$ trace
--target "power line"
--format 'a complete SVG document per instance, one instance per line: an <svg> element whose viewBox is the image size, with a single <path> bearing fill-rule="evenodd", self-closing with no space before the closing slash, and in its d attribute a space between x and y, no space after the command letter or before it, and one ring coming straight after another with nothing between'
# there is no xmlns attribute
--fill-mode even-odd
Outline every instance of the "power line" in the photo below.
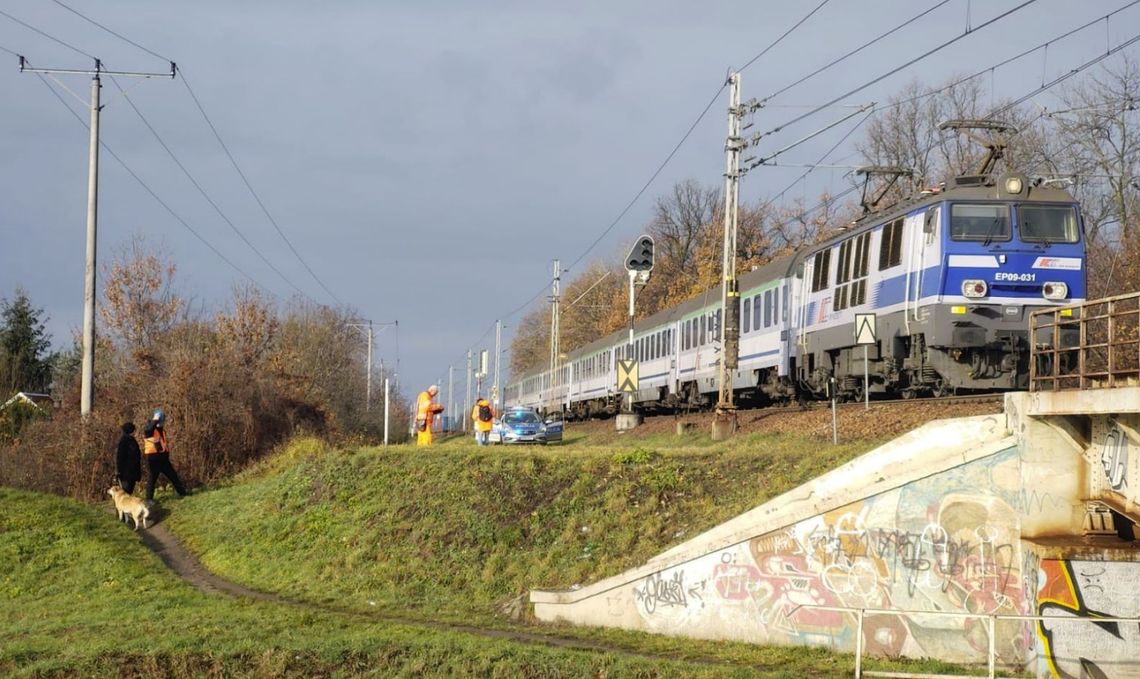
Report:
<svg viewBox="0 0 1140 679"><path fill-rule="evenodd" d="M94 60L97 58L73 45L51 35L21 20L0 9L0 15L1 15L42 36L79 54Z"/></svg>
<svg viewBox="0 0 1140 679"><path fill-rule="evenodd" d="M604 239L636 203L655 180L689 137L710 109L728 84L724 83L719 88L684 134L635 195L602 233L567 267L572 270L586 255Z"/></svg>
<svg viewBox="0 0 1140 679"><path fill-rule="evenodd" d="M960 35L956 36L886 72L840 95L820 106L790 120L765 133L765 135L773 134L820 111L877 83L934 54L966 37L971 35L987 27L1036 2L1036 0L1026 0L1013 8L975 27Z"/></svg>
<svg viewBox="0 0 1140 679"><path fill-rule="evenodd" d="M118 38L141 50L166 62L173 61L137 43L72 8L59 0L51 0L56 4L68 11L78 16L88 22Z"/></svg>
<svg viewBox="0 0 1140 679"><path fill-rule="evenodd" d="M246 187L257 203L263 213L300 263L324 291L339 305L344 304L316 274L283 231L276 220L269 211L263 200L254 188L226 144L195 93L186 77L185 70L180 70L181 79L200 113L237 173Z"/></svg>
<svg viewBox="0 0 1140 679"><path fill-rule="evenodd" d="M319 286L339 305L344 304L316 274L283 231L243 171L207 113L186 77L185 70L180 68L179 73L183 82L195 105L247 189L253 197L263 213L293 254ZM58 5L123 41L151 55L172 63L172 61L70 7L59 0L52 0ZM290 282L290 286L297 287Z"/></svg>
<svg viewBox="0 0 1140 679"><path fill-rule="evenodd" d="M652 184L675 155L706 115L728 84L727 79L718 89L680 139L639 190L617 216L589 246L571 263L568 269L572 269L586 257L618 224ZM819 4L776 39L744 64L740 71L748 67L781 42L827 4L831 0L823 0ZM505 315L499 319L510 318L527 307L544 294L546 290L545 283L534 296Z"/></svg>
<svg viewBox="0 0 1140 679"><path fill-rule="evenodd" d="M21 56L20 54L16 52L1 45L0 46L0 50L17 57Z"/></svg>
<svg viewBox="0 0 1140 679"><path fill-rule="evenodd" d="M841 56L790 84L759 100L762 104L783 93L799 85L891 35L945 5L952 0L940 0L936 4L871 40Z"/></svg>
<svg viewBox="0 0 1140 679"><path fill-rule="evenodd" d="M307 297L304 291L297 286L276 267L265 256L245 235L224 212L181 161L115 78L111 76L111 80L132 109L161 146L191 183L220 217L233 231L259 258L264 263L284 281L298 293Z"/></svg>
<svg viewBox="0 0 1140 679"><path fill-rule="evenodd" d="M101 141L100 146L110 154L140 185L144 190L184 227L224 262L259 288L272 295L272 291L233 263L190 225L187 221L179 215L119 156L106 143ZM36 75L56 98L79 122L85 129L89 129L87 122L73 110L43 75L37 73Z"/></svg>

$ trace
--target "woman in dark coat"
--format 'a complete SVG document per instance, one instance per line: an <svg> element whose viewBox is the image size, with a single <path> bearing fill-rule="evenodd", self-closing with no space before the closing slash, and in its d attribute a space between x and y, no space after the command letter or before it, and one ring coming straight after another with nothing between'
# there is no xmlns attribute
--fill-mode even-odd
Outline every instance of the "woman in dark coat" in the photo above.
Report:
<svg viewBox="0 0 1140 679"><path fill-rule="evenodd" d="M117 477L120 485L126 493L132 494L136 483L141 479L141 453L140 448L134 436L135 426L132 422L127 422L122 425L123 434L118 443L116 463Z"/></svg>

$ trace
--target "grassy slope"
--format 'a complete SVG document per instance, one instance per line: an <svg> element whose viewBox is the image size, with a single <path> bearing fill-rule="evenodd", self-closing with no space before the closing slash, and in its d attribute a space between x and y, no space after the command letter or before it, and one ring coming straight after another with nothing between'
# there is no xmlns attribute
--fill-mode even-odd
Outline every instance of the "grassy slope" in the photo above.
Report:
<svg viewBox="0 0 1140 679"><path fill-rule="evenodd" d="M411 448L330 450L311 440L300 441L225 486L180 499L159 496L171 511L167 523L213 572L253 588L350 610L517 629L495 613L498 604L533 587L563 587L616 574L869 448L868 443L832 447L791 437L749 436L716 445L700 434L616 440L601 449L579 438L549 449L481 449L457 439L430 450ZM735 676L823 677L849 675L852 659L816 649L765 648L747 644L699 641L620 631L562 627L556 633L670 658L658 660L558 649L379 622L373 617L311 612L273 604L240 602L197 593L178 581L123 527L102 511L61 500L0 490L0 564L17 564L0 582L0 673L104 675L123 662L139 676L352 676L375 671L378 676ZM143 623L124 630L115 618L122 610ZM943 670L942 664L909 665L911 671Z"/></svg>
<svg viewBox="0 0 1140 679"><path fill-rule="evenodd" d="M430 450L407 447L338 451L326 450L313 443L297 446L268 466L244 476L237 484L180 502L169 523L210 569L254 588L353 608L416 611L434 618L465 620L492 617L497 603L535 587L562 588L612 575L643 562L664 548L753 507L867 448L863 443L805 453L802 442L785 437L753 437L735 444L650 451L651 440L624 447L478 448L458 441Z"/></svg>
<svg viewBox="0 0 1140 679"><path fill-rule="evenodd" d="M102 510L61 499L0 488L0 615L0 676L187 677L207 676L300 677L325 676L440 676L563 677L596 676L632 677L743 676L741 669L558 649L370 621L363 617L316 613L282 605L240 601L202 594L179 581L123 526Z"/></svg>

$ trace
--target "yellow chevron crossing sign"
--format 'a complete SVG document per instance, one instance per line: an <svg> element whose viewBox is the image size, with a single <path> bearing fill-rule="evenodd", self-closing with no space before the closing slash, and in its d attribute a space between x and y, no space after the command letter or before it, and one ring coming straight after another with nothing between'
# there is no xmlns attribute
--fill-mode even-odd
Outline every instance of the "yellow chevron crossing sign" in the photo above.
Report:
<svg viewBox="0 0 1140 679"><path fill-rule="evenodd" d="M638 388L639 374L639 365L638 361L630 359L617 360L617 383L619 391L629 393L636 392Z"/></svg>

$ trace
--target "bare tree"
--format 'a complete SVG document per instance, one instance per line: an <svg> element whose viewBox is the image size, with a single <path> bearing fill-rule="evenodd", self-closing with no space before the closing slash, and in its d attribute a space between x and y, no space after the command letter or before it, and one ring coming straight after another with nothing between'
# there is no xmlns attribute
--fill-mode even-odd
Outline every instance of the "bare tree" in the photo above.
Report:
<svg viewBox="0 0 1140 679"><path fill-rule="evenodd" d="M1140 121L1136 113L1140 100L1140 70L1134 60L1126 57L1113 65L1063 90L1060 95L1061 109L1046 114L1055 129L1047 161L1053 172L1073 179L1073 190L1081 200L1084 209L1088 240L1097 243L1106 230L1118 230L1120 247L1133 247L1137 236L1137 216L1140 212L1140 194L1136 180L1140 173Z"/></svg>
<svg viewBox="0 0 1140 679"><path fill-rule="evenodd" d="M149 246L141 235L135 235L115 256L103 272L103 298L99 311L105 333L137 364L150 365L156 360L155 344L172 329L185 309L185 301L172 290L176 267L169 252L162 248Z"/></svg>

